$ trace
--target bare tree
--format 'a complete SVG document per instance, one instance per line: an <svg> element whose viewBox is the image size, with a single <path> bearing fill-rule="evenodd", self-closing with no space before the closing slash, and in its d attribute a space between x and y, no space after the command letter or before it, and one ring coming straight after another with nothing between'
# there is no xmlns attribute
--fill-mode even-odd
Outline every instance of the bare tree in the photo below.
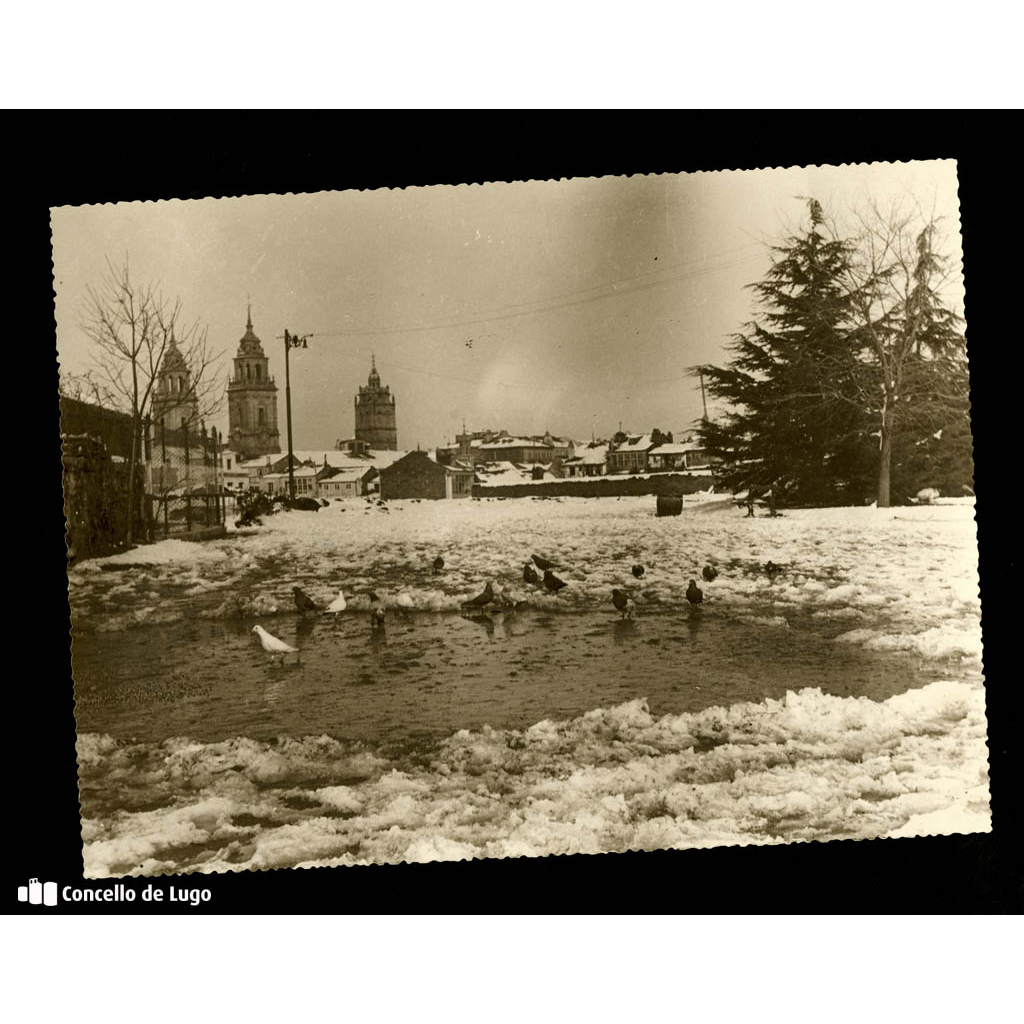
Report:
<svg viewBox="0 0 1024 1024"><path fill-rule="evenodd" d="M877 500L879 508L891 505L891 484L894 442L901 428L920 424L917 399L938 395L943 377L942 370L963 342L960 317L949 308L944 296L954 276L948 260L937 252L938 217L894 203L885 210L876 203L855 215L858 231L855 255L844 275L855 317L855 338L865 346L861 363L865 371L854 396L878 423L879 452Z"/></svg>
<svg viewBox="0 0 1024 1024"><path fill-rule="evenodd" d="M216 359L208 346L208 328L197 321L186 322L180 297L169 301L154 284L137 285L133 282L127 258L122 266L116 266L107 258L106 271L98 287L88 287L85 309L80 324L92 343L92 367L85 375L69 380L67 387L90 393L98 403L127 411L132 419L132 440L128 469L127 544L133 541L132 486L140 459L139 444L165 355L172 344L177 346L189 370L188 387L176 397L183 406L194 400L202 416L214 413L223 389L216 370Z"/></svg>

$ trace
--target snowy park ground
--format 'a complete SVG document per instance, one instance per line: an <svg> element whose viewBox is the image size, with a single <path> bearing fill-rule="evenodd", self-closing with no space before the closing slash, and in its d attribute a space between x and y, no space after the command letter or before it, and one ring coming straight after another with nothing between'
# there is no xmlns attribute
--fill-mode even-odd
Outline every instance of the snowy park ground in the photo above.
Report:
<svg viewBox="0 0 1024 1024"><path fill-rule="evenodd" d="M787 511L783 517L747 519L729 501L688 504L681 517L655 518L653 497L443 502L336 503L320 512L275 514L260 528L205 545L168 541L71 570L86 876L575 853L979 831L990 829L974 508L969 504L883 510L863 508ZM526 603L491 631L490 646L473 665L451 689L414 681L415 664L461 635L460 608L489 578L505 583ZM244 688L214 698L165 681L100 680L94 666L150 650L158 662L167 637L190 678L189 652L210 638L197 625L218 630L216 646ZM363 656L368 587L393 608L400 592L411 594L416 610L401 626L389 624L389 681L348 667ZM351 602L340 628L303 634L290 594L295 584L325 602L343 586ZM303 665L273 675L249 631L255 621L303 649ZM553 597L522 584L522 565L533 552L556 560L569 587ZM405 743L372 728L402 699L414 721L419 707L431 726ZM762 671L733 666L731 686L717 688L712 664L730 665L732 637L746 643L759 644ZM852 655L889 668L884 692L840 678ZM494 666L550 639L529 680L496 676ZM610 604L611 587L626 585L636 597L638 622L622 624ZM558 716L542 711L563 680L574 695ZM574 662L560 648L569 633L591 638ZM683 597L691 577L705 589L705 604L692 610ZM466 711L481 689L507 692L472 714ZM699 576L707 562L720 570L711 584ZM429 564L440 552L447 569L435 577ZM762 569L770 559L783 569L773 580ZM629 572L637 561L647 568L641 581ZM160 702L145 701L149 686L159 689ZM703 657L699 687L692 666Z"/></svg>

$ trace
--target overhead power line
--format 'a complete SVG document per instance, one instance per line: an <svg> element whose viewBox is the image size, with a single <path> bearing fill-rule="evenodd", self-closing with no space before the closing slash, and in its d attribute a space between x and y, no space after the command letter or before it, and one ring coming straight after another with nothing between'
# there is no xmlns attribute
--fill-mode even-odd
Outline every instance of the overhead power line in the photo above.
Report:
<svg viewBox="0 0 1024 1024"><path fill-rule="evenodd" d="M670 377L660 377L655 381L647 380L628 387L594 388L579 387L574 384L571 389L563 387L550 387L533 383L504 381L485 378L476 378L441 372L423 367L413 366L388 360L381 364L389 371L395 369L409 373L470 384L527 390L532 392L561 393L570 390L574 393L599 394L627 393L637 391L641 388L647 390L667 384L689 379L689 373ZM365 362L365 353L354 353L340 352L339 355L354 362Z"/></svg>
<svg viewBox="0 0 1024 1024"><path fill-rule="evenodd" d="M629 295L663 285L692 279L745 264L760 258L760 253L720 263L696 268L688 272L641 283L629 288L617 288L621 284L627 284L651 275L645 274L562 294L562 298L578 295L585 296L567 301L553 302L554 298L507 305L490 314L439 322L380 328L326 330L313 332L319 337L353 337L402 334L480 325L581 305L609 298ZM587 295L583 293L610 287L615 289L595 295ZM516 309L521 306L536 306L530 309ZM739 250L726 250L721 256ZM650 273L665 273L661 270Z"/></svg>

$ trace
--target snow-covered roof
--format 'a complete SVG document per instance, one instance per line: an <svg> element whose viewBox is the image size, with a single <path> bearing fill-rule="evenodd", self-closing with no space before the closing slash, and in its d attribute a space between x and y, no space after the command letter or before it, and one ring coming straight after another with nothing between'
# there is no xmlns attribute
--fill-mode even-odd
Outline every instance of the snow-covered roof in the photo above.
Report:
<svg viewBox="0 0 1024 1024"><path fill-rule="evenodd" d="M349 483L361 481L373 467L366 466L354 469L329 469L326 475L320 477L320 484L333 483Z"/></svg>
<svg viewBox="0 0 1024 1024"><path fill-rule="evenodd" d="M639 452L648 450L652 445L650 434L643 434L645 435L627 437L626 441L624 442L615 449L616 452Z"/></svg>
<svg viewBox="0 0 1024 1024"><path fill-rule="evenodd" d="M658 446L650 451L648 455L660 455L683 454L693 451L700 450L701 446L692 442L686 443L666 443Z"/></svg>
<svg viewBox="0 0 1024 1024"><path fill-rule="evenodd" d="M507 461L478 463L475 469L476 477L480 484L488 486L505 486L523 483L530 483L535 481L533 474L535 467L543 472L542 480L557 480L556 476L550 472L550 464L521 465Z"/></svg>
<svg viewBox="0 0 1024 1024"><path fill-rule="evenodd" d="M573 458L566 460L567 464L574 464L598 465L605 463L609 445L605 444L589 447L576 447L576 453Z"/></svg>
<svg viewBox="0 0 1024 1024"><path fill-rule="evenodd" d="M530 473L510 461L495 461L491 462L478 463L474 469L481 482L498 481L509 482L524 479L529 479Z"/></svg>
<svg viewBox="0 0 1024 1024"><path fill-rule="evenodd" d="M304 465L294 467L291 476L298 478L315 477L318 471L317 467ZM266 474L261 478L265 481L269 481L289 478L289 474L286 469L285 471Z"/></svg>
<svg viewBox="0 0 1024 1024"><path fill-rule="evenodd" d="M534 440L527 438L519 438L509 437L507 438L500 438L480 445L482 450L491 450L498 451L505 449L526 447L543 448L550 448L554 446L542 440Z"/></svg>
<svg viewBox="0 0 1024 1024"><path fill-rule="evenodd" d="M302 462L311 462L322 468L325 462L329 466L340 469L350 469L388 466L409 453L405 451L379 450L369 450L366 455L355 455L346 450L328 449L330 450L303 450L294 452L296 459Z"/></svg>

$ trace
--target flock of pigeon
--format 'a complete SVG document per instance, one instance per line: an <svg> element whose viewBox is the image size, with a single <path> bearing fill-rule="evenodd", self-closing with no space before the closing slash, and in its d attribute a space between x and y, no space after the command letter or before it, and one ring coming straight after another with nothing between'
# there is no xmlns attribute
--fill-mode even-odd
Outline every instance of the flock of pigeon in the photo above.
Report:
<svg viewBox="0 0 1024 1024"><path fill-rule="evenodd" d="M514 592L496 581L488 581L481 593L461 604L469 612L496 614L515 611L522 602ZM542 587L552 595L569 585L553 573L558 564L534 553L523 568L523 582L535 588ZM309 612L337 614L345 611L348 605L343 589L327 606L318 603L299 587L293 586L294 603L301 614ZM298 653L298 649L273 636L258 624L252 630L257 633L264 650L274 656ZM362 592L368 597L371 630L383 629L386 616L385 603L374 590ZM626 589L612 588L611 602L624 619L633 617L637 605ZM692 578L685 595L691 606L703 603L704 593ZM411 611L416 605L409 592L401 592L394 603L404 612ZM706 564L701 571L704 581L713 582L719 574L714 565ZM763 568L771 580L782 570L770 560ZM432 563L432 572L436 575L444 570L445 560L439 554ZM638 580L645 576L646 570L642 564L632 565L632 575Z"/></svg>

